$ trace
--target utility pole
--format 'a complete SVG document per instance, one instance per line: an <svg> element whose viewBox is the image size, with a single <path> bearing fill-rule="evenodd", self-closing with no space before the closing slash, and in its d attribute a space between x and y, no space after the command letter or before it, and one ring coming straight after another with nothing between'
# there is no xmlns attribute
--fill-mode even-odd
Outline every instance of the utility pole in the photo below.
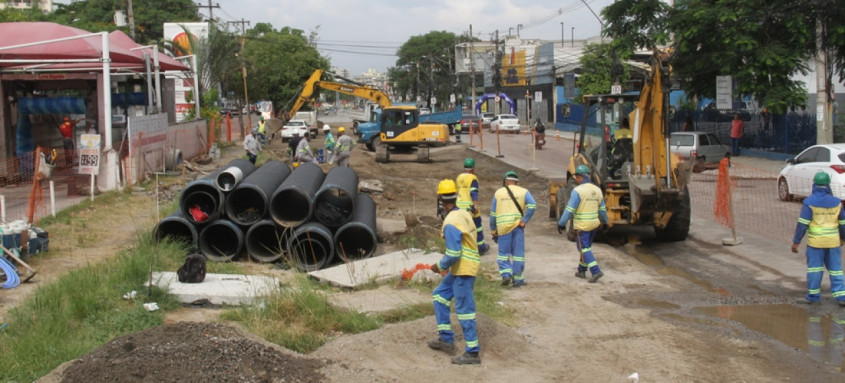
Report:
<svg viewBox="0 0 845 383"><path fill-rule="evenodd" d="M571 46L574 47L574 31L575 27L572 27L571 30Z"/></svg>
<svg viewBox="0 0 845 383"><path fill-rule="evenodd" d="M134 41L136 40L135 29L134 16L133 11L132 0L127 0L127 9L129 28L130 38Z"/></svg>
<svg viewBox="0 0 845 383"><path fill-rule="evenodd" d="M500 105L499 98L500 100L501 74L501 55L499 49L499 37L498 30L496 30L495 39L495 51L496 49L495 60L493 78L495 99L496 101L494 110L497 115L500 111Z"/></svg>
<svg viewBox="0 0 845 383"><path fill-rule="evenodd" d="M249 105L250 105L248 96L247 79L247 73L245 65L244 49L245 41L245 36L240 36L241 51L240 51L242 78L243 78L244 96L246 108L247 120L247 125L250 130L252 128L251 119L251 111ZM241 124L241 131L242 137L245 137L245 133L243 124ZM285 119L289 119L289 117L284 115Z"/></svg>
<svg viewBox="0 0 845 383"><path fill-rule="evenodd" d="M470 37L470 58L471 80L471 107L474 112L475 109L476 97L476 84L474 62L474 46L472 28L471 23L469 27Z"/></svg>
<svg viewBox="0 0 845 383"><path fill-rule="evenodd" d="M561 22L561 46L563 47L565 43L565 33L564 22Z"/></svg>
<svg viewBox="0 0 845 383"><path fill-rule="evenodd" d="M245 25L250 25L250 21L247 21L242 18L242 20L240 21L230 21L226 23L229 24L241 24L242 30L242 36L245 36Z"/></svg>
<svg viewBox="0 0 845 383"><path fill-rule="evenodd" d="M419 60L422 58L420 57L416 63L416 72L415 95L415 99L414 101L417 105L420 101L419 91L420 83L420 69Z"/></svg>
<svg viewBox="0 0 845 383"><path fill-rule="evenodd" d="M213 12L213 8L220 8L220 7L219 3L212 5L211 0L208 0L208 5L203 5L199 3L196 3L199 9L200 8L208 8L209 14L209 20L214 23Z"/></svg>
<svg viewBox="0 0 845 383"><path fill-rule="evenodd" d="M817 144L824 144L833 143L833 131L831 128L831 117L829 101L829 77L827 65L828 61L828 56L827 51L824 46L824 37L825 27L820 16L817 18L816 41L817 54L816 57L816 81L817 85L816 104L817 136Z"/></svg>

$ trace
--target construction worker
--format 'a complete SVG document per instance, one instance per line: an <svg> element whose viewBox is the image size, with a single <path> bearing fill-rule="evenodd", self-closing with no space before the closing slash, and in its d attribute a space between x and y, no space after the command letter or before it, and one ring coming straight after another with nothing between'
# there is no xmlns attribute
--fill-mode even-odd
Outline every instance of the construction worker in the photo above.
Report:
<svg viewBox="0 0 845 383"><path fill-rule="evenodd" d="M508 286L512 281L515 288L526 284L523 273L525 261L525 249L524 228L536 209L536 203L528 190L517 185L519 181L518 175L513 171L507 171L503 180L503 187L495 192L491 207L490 220L491 235L494 242L498 243L498 252L497 261L502 281L502 286Z"/></svg>
<svg viewBox="0 0 845 383"><path fill-rule="evenodd" d="M329 164L333 164L333 156L336 143L335 139L332 134L329 124L323 124L323 131L326 137L324 142L325 150L325 158L328 160Z"/></svg>
<svg viewBox="0 0 845 383"><path fill-rule="evenodd" d="M455 182L449 179L439 182L437 191L438 197L448 213L443 223L441 234L445 240L446 250L443 258L431 266L431 271L438 273L449 270L432 294L435 314L439 336L427 344L430 348L451 354L455 351L454 340L454 333L451 328L450 309L451 302L454 297L456 314L462 329L466 345L464 354L452 358L452 364L480 364L479 348L474 293L474 283L480 267L480 258L478 254L474 223L469 213L456 205L457 193Z"/></svg>
<svg viewBox="0 0 845 383"><path fill-rule="evenodd" d="M315 164L319 164L309 144L309 136L306 132L299 141L296 148L296 153L295 158L297 162L303 163L310 162Z"/></svg>
<svg viewBox="0 0 845 383"><path fill-rule="evenodd" d="M298 146L301 139L299 136L298 132L292 132L292 136L289 140L288 149L287 149L290 156L290 160L292 164L296 163L297 151Z"/></svg>
<svg viewBox="0 0 845 383"><path fill-rule="evenodd" d="M811 196L803 200L803 205L798 220L791 248L793 253L797 253L799 245L806 232L808 239L806 254L807 264L807 276L808 292L805 298L800 299L797 303L808 304L816 304L820 302L821 284L825 268L827 268L829 275L832 295L840 307L845 307L845 286L843 286L843 271L841 259L841 242L845 235L845 213L842 209L841 201L831 193L830 185L830 175L823 171L815 173Z"/></svg>
<svg viewBox="0 0 845 383"><path fill-rule="evenodd" d="M74 129L77 123L83 119L76 120L72 120L66 115L63 122L59 127L60 132L63 138L63 145L66 161L66 166L69 167L73 166L73 158L75 149L74 138Z"/></svg>
<svg viewBox="0 0 845 383"><path fill-rule="evenodd" d="M266 125L263 114L259 117L259 121L257 129L257 132L258 138L262 146L266 145Z"/></svg>
<svg viewBox="0 0 845 383"><path fill-rule="evenodd" d="M596 283L604 274L600 269L591 249L592 242L600 226L607 224L608 219L601 189L590 182L590 167L583 164L576 167L575 174L577 185L571 194L565 210L558 223L558 233L565 233L566 225L570 218L573 219L573 227L578 235L576 243L580 254L580 261L575 276L579 278L586 278L587 268L592 273L588 283Z"/></svg>
<svg viewBox="0 0 845 383"><path fill-rule="evenodd" d="M335 144L336 151L333 162L334 162L339 166L348 167L352 149L354 145L354 141L350 136L345 134L345 128L342 126L338 128L338 136L336 146Z"/></svg>
<svg viewBox="0 0 845 383"><path fill-rule="evenodd" d="M258 130L258 129L254 126L244 140L243 146L245 150L249 160L252 164L256 164L257 155L260 150L258 141L255 136Z"/></svg>
<svg viewBox="0 0 845 383"><path fill-rule="evenodd" d="M464 172L459 175L456 179L456 183L458 191L457 207L469 211L475 224L477 235L477 241L479 248L479 254L484 255L489 249L489 245L484 243L484 239L481 214L478 205L478 200L479 184L477 176L474 174L475 162L474 158L466 158L464 162Z"/></svg>

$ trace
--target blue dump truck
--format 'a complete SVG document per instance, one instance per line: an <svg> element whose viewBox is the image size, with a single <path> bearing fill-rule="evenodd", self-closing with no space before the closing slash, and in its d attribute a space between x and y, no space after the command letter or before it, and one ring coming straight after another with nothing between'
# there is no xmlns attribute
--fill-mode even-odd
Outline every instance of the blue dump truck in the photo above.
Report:
<svg viewBox="0 0 845 383"><path fill-rule="evenodd" d="M368 150L375 151L379 140L382 129L382 109L376 108L370 112L369 122L359 123L357 127L358 142L365 144ZM416 110L416 115L420 124L439 124L446 125L451 136L457 127L459 129L462 115L460 109L455 109L450 111L427 114L419 114L419 110L411 105L404 105L398 104L391 107L401 107L408 110Z"/></svg>

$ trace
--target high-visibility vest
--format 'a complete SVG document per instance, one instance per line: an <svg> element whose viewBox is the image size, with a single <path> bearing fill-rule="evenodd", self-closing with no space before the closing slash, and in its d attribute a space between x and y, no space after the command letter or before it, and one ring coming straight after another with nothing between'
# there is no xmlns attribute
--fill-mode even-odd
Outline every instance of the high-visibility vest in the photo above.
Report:
<svg viewBox="0 0 845 383"><path fill-rule="evenodd" d="M599 209L603 196L599 187L591 183L587 182L579 185L575 187L574 192L579 194L580 202L573 215L573 229L583 231L592 231L600 226Z"/></svg>
<svg viewBox="0 0 845 383"><path fill-rule="evenodd" d="M808 245L817 248L834 248L840 246L839 225L839 216L842 206L839 204L829 208L810 206L812 213L812 218L809 223L807 232L808 238Z"/></svg>
<svg viewBox="0 0 845 383"><path fill-rule="evenodd" d="M509 233L519 225L519 221L523 218L516 206L517 202L524 213L526 209L525 197L528 192L528 190L517 185L510 185L509 187L514 195L516 202L511 198L506 188L502 187L495 193L494 197L496 201L496 211L490 213L495 215L496 228L498 235L503 235Z"/></svg>
<svg viewBox="0 0 845 383"><path fill-rule="evenodd" d="M258 133L261 134L265 134L266 130L266 125L265 121L260 121L258 125Z"/></svg>
<svg viewBox="0 0 845 383"><path fill-rule="evenodd" d="M460 257L460 259L451 266L450 271L452 275L469 276L476 276L480 268L480 257L478 251L476 228L472 218L467 211L460 209L450 211L444 220L441 231L441 236L445 237L445 227L451 224L461 232L461 250L446 248L446 255L452 257Z"/></svg>
<svg viewBox="0 0 845 383"><path fill-rule="evenodd" d="M459 208L470 211L474 202L471 196L472 188L471 188L473 181L478 181L477 176L471 173L462 173L456 178L457 196L456 204ZM475 216L480 216L480 214L477 210Z"/></svg>

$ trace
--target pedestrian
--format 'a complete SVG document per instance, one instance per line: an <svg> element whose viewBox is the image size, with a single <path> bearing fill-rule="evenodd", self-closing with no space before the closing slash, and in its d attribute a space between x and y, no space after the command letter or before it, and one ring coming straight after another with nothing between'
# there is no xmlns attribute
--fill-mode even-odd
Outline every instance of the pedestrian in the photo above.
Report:
<svg viewBox="0 0 845 383"><path fill-rule="evenodd" d="M490 225L492 240L498 244L498 252L497 261L500 274L502 278L502 286L506 286L512 282L514 287L519 287L526 284L524 279L525 249L524 228L536 209L536 203L528 190L517 185L519 181L518 175L513 171L507 171L503 180L503 187L495 191L492 203L490 217Z"/></svg>
<svg viewBox="0 0 845 383"><path fill-rule="evenodd" d="M63 138L63 147L65 155L67 167L73 167L73 159L75 150L74 137L74 130L77 123L83 120L72 120L66 115L63 122L59 127L60 133Z"/></svg>
<svg viewBox="0 0 845 383"><path fill-rule="evenodd" d="M683 132L691 132L695 130L694 125L692 119L690 115L687 115L685 118L682 129Z"/></svg>
<svg viewBox="0 0 845 383"><path fill-rule="evenodd" d="M301 139L299 136L298 132L292 132L292 137L289 139L288 152L290 156L291 163L294 164L297 160L296 161L297 148L299 143Z"/></svg>
<svg viewBox="0 0 845 383"><path fill-rule="evenodd" d="M244 140L243 146L245 150L249 160L252 164L256 164L257 155L260 150L258 141L255 136L258 130L256 127L253 127Z"/></svg>
<svg viewBox="0 0 845 383"><path fill-rule="evenodd" d="M451 302L454 298L456 314L462 329L465 342L465 354L451 358L453 364L480 364L479 348L474 293L474 283L480 267L480 261L475 233L475 227L469 212L456 206L457 192L455 182L447 178L438 184L437 193L441 203L448 213L442 225L441 234L445 241L446 250L443 258L431 266L431 271L438 273L447 272L432 294L436 321L439 337L427 343L430 348L451 354L455 351L454 334L451 328Z"/></svg>
<svg viewBox="0 0 845 383"><path fill-rule="evenodd" d="M345 128L342 126L338 128L338 136L337 141L335 145L336 151L333 162L337 163L337 166L348 167L351 155L351 151L354 145L354 141L350 136L345 134Z"/></svg>
<svg viewBox="0 0 845 383"><path fill-rule="evenodd" d="M477 234L477 241L479 248L479 254L483 255L489 250L489 246L484 241L484 237L482 224L482 220L478 204L479 184L478 179L474 172L475 162L474 158L466 158L463 165L464 171L456 179L456 183L458 190L457 206L462 209L466 210L471 213Z"/></svg>
<svg viewBox="0 0 845 383"><path fill-rule="evenodd" d="M259 121L257 130L258 138L259 139L262 146L266 145L266 125L263 114L259 117Z"/></svg>
<svg viewBox="0 0 845 383"><path fill-rule="evenodd" d="M328 160L329 164L333 164L333 156L336 143L335 139L332 134L330 126L327 124L323 124L323 131L326 137L324 142L325 150L325 158Z"/></svg>
<svg viewBox="0 0 845 383"><path fill-rule="evenodd" d="M306 132L300 139L296 147L296 161L302 163L310 162L315 164L319 164L309 144L309 136Z"/></svg>
<svg viewBox="0 0 845 383"><path fill-rule="evenodd" d="M732 148L731 156L740 156L740 149L739 145L743 132L743 122L740 118L740 113L735 113L733 121L732 119L730 138L731 136L731 150Z"/></svg>
<svg viewBox="0 0 845 383"><path fill-rule="evenodd" d="M841 242L845 235L845 213L840 199L832 195L830 185L830 175L822 170L815 174L811 195L803 201L803 205L797 223L791 249L793 253L797 253L799 245L806 232L808 238L806 252L808 293L805 298L800 299L797 303L808 304L816 304L820 302L821 286L825 268L828 270L832 294L834 298L841 307L845 307L845 287L843 283L843 272L841 256Z"/></svg>
<svg viewBox="0 0 845 383"><path fill-rule="evenodd" d="M600 269L591 249L594 238L599 228L606 225L608 220L605 204L601 189L590 182L590 167L583 164L576 167L575 177L577 185L571 194L566 207L558 223L558 233L565 233L567 223L571 218L576 232L577 245L580 255L580 259L575 276L579 278L586 278L586 272L589 268L592 277L587 282L596 283L604 274Z"/></svg>

